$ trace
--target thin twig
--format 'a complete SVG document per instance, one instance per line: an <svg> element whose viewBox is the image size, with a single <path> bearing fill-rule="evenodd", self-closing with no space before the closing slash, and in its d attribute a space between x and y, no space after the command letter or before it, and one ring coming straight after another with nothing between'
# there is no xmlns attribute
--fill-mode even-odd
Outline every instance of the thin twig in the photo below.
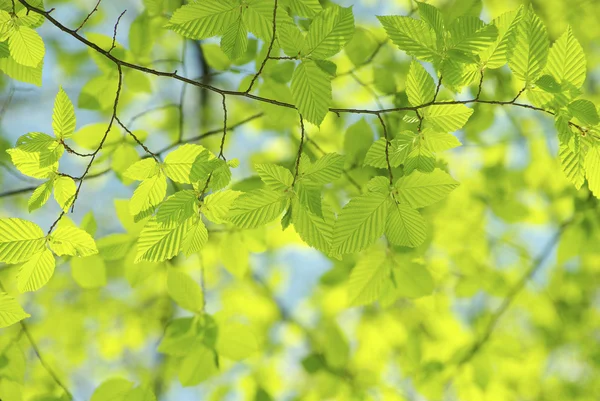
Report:
<svg viewBox="0 0 600 401"><path fill-rule="evenodd" d="M383 129L384 137L386 142L385 151L386 161L389 177L390 186L391 185L393 185L393 176L392 169L390 161L389 150L390 140L389 140L387 127L381 115L377 113L377 116Z"/></svg>
<svg viewBox="0 0 600 401"><path fill-rule="evenodd" d="M222 97L223 119L223 131L222 129L223 134L221 140L219 153L218 157L223 158L221 159L226 160L225 156L224 155L224 150L225 142L227 134L228 111L227 110L226 97L224 94Z"/></svg>
<svg viewBox="0 0 600 401"><path fill-rule="evenodd" d="M115 119L120 126L142 147L145 152L149 155L158 163L159 161L158 155L149 150L149 148L141 141L139 139L132 131L128 129L128 127L123 124L118 117L119 116L115 116Z"/></svg>
<svg viewBox="0 0 600 401"><path fill-rule="evenodd" d="M114 30L113 34L111 47L108 51L109 54L116 46L116 38L117 34L118 26L121 20L121 19L126 12L128 10L124 10L119 16L114 26Z"/></svg>
<svg viewBox="0 0 600 401"><path fill-rule="evenodd" d="M304 120L302 114L299 113L299 117L301 132L301 136L296 159L295 168L294 179L293 177L292 187L294 186L297 180L299 173L299 169L303 148L305 136L305 129Z"/></svg>
<svg viewBox="0 0 600 401"><path fill-rule="evenodd" d="M79 26L79 27L75 29L75 33L76 32L83 28L83 27L88 21L93 14L97 11L98 11L98 8L102 0L98 0L94 8L85 18Z"/></svg>
<svg viewBox="0 0 600 401"><path fill-rule="evenodd" d="M278 0L274 0L273 21L273 26L272 37L268 49L267 53L259 69L252 79L246 93L249 93L252 89L259 76L261 75L270 57L271 52L273 48L274 43L276 39L276 27L277 25L276 20L277 16Z"/></svg>

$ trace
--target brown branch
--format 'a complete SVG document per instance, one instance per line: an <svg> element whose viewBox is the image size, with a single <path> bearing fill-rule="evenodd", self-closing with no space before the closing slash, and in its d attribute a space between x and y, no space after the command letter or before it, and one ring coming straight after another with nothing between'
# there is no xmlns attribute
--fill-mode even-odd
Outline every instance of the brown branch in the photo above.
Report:
<svg viewBox="0 0 600 401"><path fill-rule="evenodd" d="M252 79L250 84L248 88L245 93L249 93L252 89L259 76L261 75L270 57L271 52L273 48L274 43L276 39L276 20L277 14L278 0L274 0L273 21L273 28L271 42L270 42L266 56L261 65L259 69Z"/></svg>
<svg viewBox="0 0 600 401"><path fill-rule="evenodd" d="M292 188L294 186L297 180L299 173L299 167L302 154L305 136L305 129L304 120L302 114L299 114L299 119L300 123L301 133L300 143L298 149L296 161L295 166L295 171L293 180L292 184Z"/></svg>
<svg viewBox="0 0 600 401"><path fill-rule="evenodd" d="M381 115L379 113L377 116L383 129L384 137L386 142L385 151L386 161L389 177L390 186L391 185L393 185L393 176L391 164L390 162L389 151L390 140L389 139L387 127Z"/></svg>
<svg viewBox="0 0 600 401"><path fill-rule="evenodd" d="M226 101L226 97L224 94L222 97L223 119L223 123L222 136L221 140L219 153L218 157L223 158L221 159L226 160L225 156L224 155L224 150L225 142L227 134L227 128L228 114Z"/></svg>
<svg viewBox="0 0 600 401"><path fill-rule="evenodd" d="M277 100L263 97L244 92L222 89L177 74L177 72L168 72L156 70L122 60L114 56L97 45L61 23L57 20L48 12L31 5L25 0L17 0L29 10L42 15L54 25L61 30L120 66L137 70L149 74L161 77L167 77L223 95L237 96L246 98L287 108L296 109L296 105ZM365 114L377 115L401 111L415 111L426 107L438 105L479 103L502 105L510 105L544 112L551 115L556 115L552 111L534 106L513 101L497 101L487 100L472 99L461 101L452 101L440 102L432 101L421 105L413 106L407 106L375 110L368 109L346 108L329 108L329 112L340 113ZM583 133L587 132L584 128L574 123L568 123Z"/></svg>

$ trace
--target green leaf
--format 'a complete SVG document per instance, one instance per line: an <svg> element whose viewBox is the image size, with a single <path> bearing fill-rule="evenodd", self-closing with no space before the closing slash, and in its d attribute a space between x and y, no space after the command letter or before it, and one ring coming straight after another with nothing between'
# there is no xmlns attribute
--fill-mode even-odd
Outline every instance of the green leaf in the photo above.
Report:
<svg viewBox="0 0 600 401"><path fill-rule="evenodd" d="M499 68L507 64L511 44L514 43L515 37L521 20L523 15L523 7L521 7L517 10L507 12L494 19L491 23L498 29L498 35L493 45L482 51L481 56L482 63L489 69L494 69Z"/></svg>
<svg viewBox="0 0 600 401"><path fill-rule="evenodd" d="M233 24L239 15L239 3L229 0L203 0L202 2L189 4L182 6L174 12L166 27L189 39L199 40L223 34L227 28Z"/></svg>
<svg viewBox="0 0 600 401"><path fill-rule="evenodd" d="M204 247L208 240L208 231L202 219L198 216L188 231L185 235L182 246L182 250L184 254L188 257L195 253L199 252Z"/></svg>
<svg viewBox="0 0 600 401"><path fill-rule="evenodd" d="M509 65L516 77L528 84L534 82L541 74L547 62L549 47L546 29L542 21L535 14L531 8L525 15L520 22L516 33L514 45L510 47L509 58Z"/></svg>
<svg viewBox="0 0 600 401"><path fill-rule="evenodd" d="M103 382L100 386L98 386L92 395L90 401L125 401L128 399L128 395L130 391L133 387L133 383L127 380L120 378L113 378Z"/></svg>
<svg viewBox="0 0 600 401"><path fill-rule="evenodd" d="M167 284L167 290L172 299L181 307L193 312L201 312L203 308L203 295L202 290L198 284L188 275L173 268L168 269Z"/></svg>
<svg viewBox="0 0 600 401"><path fill-rule="evenodd" d="M208 195L204 200L201 210L208 220L214 223L220 224L224 224L228 219L229 212L234 202L241 194L241 192L230 190L225 190Z"/></svg>
<svg viewBox="0 0 600 401"><path fill-rule="evenodd" d="M390 209L387 220L385 233L387 238L392 244L410 247L416 247L422 244L426 237L426 223L419 212L405 205L394 202Z"/></svg>
<svg viewBox="0 0 600 401"><path fill-rule="evenodd" d="M339 178L342 174L345 160L344 156L336 153L328 153L317 160L301 171L302 178L318 184L324 184L333 182Z"/></svg>
<svg viewBox="0 0 600 401"><path fill-rule="evenodd" d="M452 177L442 170L436 169L432 172L427 174L416 171L407 176L401 178L396 182L395 187L398 192L397 198L400 202L408 204L412 208L421 208L437 202L444 198L454 189L460 184L452 178Z"/></svg>
<svg viewBox="0 0 600 401"><path fill-rule="evenodd" d="M438 50L439 49L443 48L445 40L445 33L446 33L443 15L441 13L435 6L428 4L424 2L417 2L418 9L420 18L428 24L433 30L436 36L437 41L436 41Z"/></svg>
<svg viewBox="0 0 600 401"><path fill-rule="evenodd" d="M574 101L568 105L568 109L571 114L578 119L585 125L595 125L600 122L600 118L597 111L596 106L592 102L583 99L579 99Z"/></svg>
<svg viewBox="0 0 600 401"><path fill-rule="evenodd" d="M296 15L302 17L306 17L311 18L322 11L322 7L319 0L283 0L288 3L293 15Z"/></svg>
<svg viewBox="0 0 600 401"><path fill-rule="evenodd" d="M39 157L39 168L53 167L63 154L64 150L64 146L55 139L50 136L43 133L35 132L31 132L18 138L16 147L27 152L36 153Z"/></svg>
<svg viewBox="0 0 600 401"><path fill-rule="evenodd" d="M253 191L244 193L236 199L229 213L229 220L236 226L243 228L255 228L268 223L278 218L285 209L288 202L288 200L283 194L269 190L263 189Z"/></svg>
<svg viewBox="0 0 600 401"><path fill-rule="evenodd" d="M221 47L226 55L232 60L240 59L246 52L248 45L248 37L246 28L243 17L243 13L241 13L234 23L228 26L221 40Z"/></svg>
<svg viewBox="0 0 600 401"><path fill-rule="evenodd" d="M406 159L404 166L404 174L407 175L416 170L423 172L429 173L433 171L435 166L435 155L427 148L425 140L422 134L414 140L413 147Z"/></svg>
<svg viewBox="0 0 600 401"><path fill-rule="evenodd" d="M552 76L565 88L572 86L578 89L583 85L586 75L586 60L585 55L581 46L573 34L571 27L569 26L564 34L559 37L550 49L548 57L546 70Z"/></svg>
<svg viewBox="0 0 600 401"><path fill-rule="evenodd" d="M0 328L8 327L26 318L31 316L23 310L16 300L5 292L0 292Z"/></svg>
<svg viewBox="0 0 600 401"><path fill-rule="evenodd" d="M402 16L378 16L379 21L383 26L393 43L408 54L424 61L434 62L440 59L437 49L436 41L437 39L435 33L425 21Z"/></svg>
<svg viewBox="0 0 600 401"><path fill-rule="evenodd" d="M11 57L18 63L27 67L37 67L42 61L44 56L45 50L44 44L42 39L36 31L26 26L20 26L15 28L8 40Z"/></svg>
<svg viewBox="0 0 600 401"><path fill-rule="evenodd" d="M67 211L74 201L77 188L75 183L73 179L69 177L62 176L58 177L54 180L54 197L57 202L63 211Z"/></svg>
<svg viewBox="0 0 600 401"><path fill-rule="evenodd" d="M60 256L66 255L82 257L92 255L98 253L96 245L92 237L85 231L79 228L65 225L61 226L59 226L50 237L49 245L53 252Z"/></svg>
<svg viewBox="0 0 600 401"><path fill-rule="evenodd" d="M304 46L305 42L305 38L301 31L298 28L293 22L281 25L278 24L277 29L278 42L281 48L287 56L296 57L300 55L300 53Z"/></svg>
<svg viewBox="0 0 600 401"><path fill-rule="evenodd" d="M181 223L198 213L198 195L192 190L182 190L168 197L160 206L156 215L157 222L162 224Z"/></svg>
<svg viewBox="0 0 600 401"><path fill-rule="evenodd" d="M240 361L249 357L258 352L259 346L256 336L248 326L237 322L230 322L219 327L219 333L217 338L216 349L219 355L236 361Z"/></svg>
<svg viewBox="0 0 600 401"><path fill-rule="evenodd" d="M396 285L396 295L401 297L412 298L417 298L429 295L434 291L434 283L433 278L425 266L413 262L397 261L394 266L392 271Z"/></svg>
<svg viewBox="0 0 600 401"><path fill-rule="evenodd" d="M9 218L5 219L0 219L0 262L4 262L10 264L23 262L29 259L34 254L42 250L45 242L45 235L39 226L31 222L16 218Z"/></svg>
<svg viewBox="0 0 600 401"><path fill-rule="evenodd" d="M319 217L323 218L322 204L321 193L321 188L314 186L310 181L307 186L305 183L299 182L295 187L297 197L299 201L305 207L312 213Z"/></svg>
<svg viewBox="0 0 600 401"><path fill-rule="evenodd" d="M181 224L172 223L170 224L161 224L157 222L155 218L151 218L147 223L141 233L137 245L137 251L135 263L142 261L158 262L170 259L178 254L182 244L184 236L188 232L191 221L188 220Z"/></svg>
<svg viewBox="0 0 600 401"><path fill-rule="evenodd" d="M428 128L422 129L422 135L425 143L425 147L432 152L440 152L458 147L462 145L460 141L453 135L443 132L437 132Z"/></svg>
<svg viewBox="0 0 600 401"><path fill-rule="evenodd" d="M189 352L179 365L178 377L183 387L194 386L204 381L210 377L218 373L218 367L216 363L216 359L215 352L211 349L201 345L197 345L191 350Z"/></svg>
<svg viewBox="0 0 600 401"><path fill-rule="evenodd" d="M88 289L94 289L104 287L107 283L107 269L104 261L102 257L98 255L93 255L82 258L76 258L71 260L71 273L74 280L81 288Z"/></svg>
<svg viewBox="0 0 600 401"><path fill-rule="evenodd" d="M354 33L354 18L351 7L345 8L336 5L332 5L320 13L314 18L309 28L306 38L305 46L302 51L303 57L311 57L315 59L325 59L333 56L339 52L351 39Z"/></svg>
<svg viewBox="0 0 600 401"><path fill-rule="evenodd" d="M461 16L450 27L450 38L447 51L450 53L451 57L459 53L464 55L468 58L478 54L490 46L497 38L498 33L496 27L492 25L485 25L479 18L470 16Z"/></svg>
<svg viewBox="0 0 600 401"><path fill-rule="evenodd" d="M163 166L165 175L175 182L182 183L191 183L190 176L193 164L201 153L206 152L208 155L208 151L203 146L192 144L185 144L170 152L165 158Z"/></svg>
<svg viewBox="0 0 600 401"><path fill-rule="evenodd" d="M52 125L55 136L60 139L66 139L71 137L75 131L76 125L76 118L73 105L65 91L64 91L61 86L55 100L52 118Z"/></svg>
<svg viewBox="0 0 600 401"><path fill-rule="evenodd" d="M7 149L7 152L10 155L12 162L21 173L28 176L39 179L47 179L52 177L55 173L58 167L57 163L45 167L41 167L40 152L27 152L19 148Z"/></svg>
<svg viewBox="0 0 600 401"><path fill-rule="evenodd" d="M131 165L122 175L133 180L142 181L148 178L150 178L158 174L160 170L159 165L155 160L151 158L146 158L148 159L143 159ZM168 154L165 160L169 158L170 154ZM169 168L165 168L165 171L169 171ZM170 174L169 178L174 179Z"/></svg>
<svg viewBox="0 0 600 401"><path fill-rule="evenodd" d="M462 104L457 104L455 105L435 105L427 107L423 112L423 114L425 121L425 128L431 128L436 131L440 131L446 133L455 131L463 127L473 113L473 109L471 109Z"/></svg>
<svg viewBox="0 0 600 401"><path fill-rule="evenodd" d="M332 100L331 77L325 72L312 60L303 60L296 68L292 76L291 89L295 103L301 115L308 121L316 125L320 125L327 113Z"/></svg>
<svg viewBox="0 0 600 401"><path fill-rule="evenodd" d="M390 142L388 150L390 165L397 168L400 164L404 163L410 152L412 147L415 135L410 131L404 131L398 135L398 137ZM375 141L369 149L365 158L364 164L379 168L387 168L387 160L385 152L386 144L385 138L380 138L379 140Z"/></svg>
<svg viewBox="0 0 600 401"><path fill-rule="evenodd" d="M42 79L43 61L39 63L37 67L28 67L18 63L11 57L6 57L4 58L0 58L0 70L11 78L15 80L40 86L42 85Z"/></svg>
<svg viewBox="0 0 600 401"><path fill-rule="evenodd" d="M35 254L28 260L22 264L17 275L17 287L20 292L35 291L44 286L50 279L54 273L55 265L55 259L51 251L45 248L43 250Z"/></svg>
<svg viewBox="0 0 600 401"><path fill-rule="evenodd" d="M600 198L600 147L595 146L589 149L585 159L585 170L589 188L592 193L598 198Z"/></svg>
<svg viewBox="0 0 600 401"><path fill-rule="evenodd" d="M162 172L152 177L148 178L141 182L132 195L129 206L130 208L130 213L135 216L134 220L138 221L152 214L156 206L162 202L166 194L167 184L165 177Z"/></svg>
<svg viewBox="0 0 600 401"><path fill-rule="evenodd" d="M32 194L28 201L28 210L30 213L35 210L43 206L48 200L52 192L54 180L48 180L36 188Z"/></svg>
<svg viewBox="0 0 600 401"><path fill-rule="evenodd" d="M248 30L254 34L257 37L268 43L271 39L273 30L273 14L274 2L269 0L250 0L246 3L247 7L244 10L243 15L245 24ZM281 16L281 8L278 11L278 21Z"/></svg>
<svg viewBox="0 0 600 401"><path fill-rule="evenodd" d="M348 284L348 292L349 302L351 306L365 305L377 301L380 296L385 283L390 277L390 265L386 258L385 252L381 248L376 248L365 253L351 271Z"/></svg>
<svg viewBox="0 0 600 401"><path fill-rule="evenodd" d="M567 145L561 145L559 151L559 157L561 162L561 166L566 177L572 182L575 187L579 190L583 184L585 179L585 173L584 164L585 158L583 153L579 147L575 151Z"/></svg>
<svg viewBox="0 0 600 401"><path fill-rule="evenodd" d="M555 93L553 94L560 93L562 90L561 85L557 82L553 76L546 74L540 77L536 82L536 86L546 92L551 93Z"/></svg>
<svg viewBox="0 0 600 401"><path fill-rule="evenodd" d="M115 234L112 234L102 238L97 241L97 247L104 260L111 261L123 259L127 254L135 241L135 237L129 234L119 233Z"/></svg>
<svg viewBox="0 0 600 401"><path fill-rule="evenodd" d="M255 169L263 182L271 189L278 191L286 190L291 186L294 179L292 173L284 167L273 164L261 164L255 165Z"/></svg>
<svg viewBox="0 0 600 401"><path fill-rule="evenodd" d="M375 192L371 192L354 198L342 209L334 226L332 248L332 253L337 254L342 254L358 252L364 249L373 243L382 236L385 228L385 220L387 215L389 203L389 198L386 194Z"/></svg>
<svg viewBox="0 0 600 401"><path fill-rule="evenodd" d="M291 209L292 217L292 222L296 231L303 240L309 245L321 251L326 254L330 254L333 235L333 226L335 222L335 218L332 211L328 207L323 208L321 217L311 211L304 203L297 199L293 200Z"/></svg>
<svg viewBox="0 0 600 401"><path fill-rule="evenodd" d="M414 106L426 104L433 101L435 93L436 87L432 77L421 64L413 60L411 63L406 81L406 92L410 103Z"/></svg>

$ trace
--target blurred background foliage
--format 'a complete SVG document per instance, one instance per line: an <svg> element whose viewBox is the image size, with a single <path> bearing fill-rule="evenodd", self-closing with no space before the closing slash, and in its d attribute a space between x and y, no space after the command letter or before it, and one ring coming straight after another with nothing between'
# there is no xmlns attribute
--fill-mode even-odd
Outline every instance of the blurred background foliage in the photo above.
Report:
<svg viewBox="0 0 600 401"><path fill-rule="evenodd" d="M429 241L414 251L399 250L401 259L427 267L434 279L434 294L411 301L411 296L362 308L348 308L347 277L356 260L349 256L336 262L303 245L291 228L282 233L278 222L258 230L216 233L200 256L163 263L133 264L131 252L115 261L97 257L59 264L51 282L40 291L19 296L19 300L34 317L25 321L46 363L52 366L78 400L88 399L99 383L116 376L151 385L160 400L501 400L599 400L600 384L600 206L585 187L578 191L564 176L557 157L558 142L552 119L542 113L477 104L472 118L458 135L463 146L443 154L439 160L461 184L447 200L423 210L430 227ZM93 147L112 107L114 89L101 59L47 22L39 30L48 48L40 87L0 78L2 112L0 185L3 193L32 186L12 166L5 152L22 133L50 128L52 102L60 84L77 104L78 129L87 124L102 123L74 136L79 147ZM161 29L168 15L182 4L179 0L104 0L85 27L85 36L97 42L110 39L117 16L126 8L116 39L125 47L114 49L135 62L198 77L220 88L245 88L266 50L252 40L248 57L232 65L213 40L184 43L175 33ZM242 322L251 326L258 351L240 363L221 359L220 372L196 387L183 388L176 377L179 360L156 352L167 321L187 314L175 307L165 290L166 265L175 264L199 281L201 265L205 270L207 311L219 322ZM344 107L372 107L405 103L404 82L410 59L388 42L374 15L406 15L414 13L415 3L407 0L338 0L337 5L353 5L359 29L347 49L335 58L339 74L333 81L334 104ZM184 99L182 128L188 138L219 127L222 121L219 95L129 71L121 111L153 150L175 141L180 131L179 99ZM448 15L475 14L487 21L522 4L531 4L546 25L552 41L571 25L587 56L588 71L583 97L600 105L600 2L593 0L431 0ZM226 153L242 162L234 173L238 189L253 185L252 163L271 162L292 166L299 136L295 111L233 98L228 104L231 124L261 112L265 115L237 129L228 139ZM113 146L126 157L105 158L91 173L111 167L115 172L88 180L72 219L78 223L94 214L98 238L119 232L125 237L140 232L125 210L133 187L119 175L135 160L135 148L116 132ZM0 399L57 400L64 396L16 325L0 331ZM344 150L353 180L364 186L375 169L360 167L359 132L377 132L379 126L356 116L329 114L319 129L310 126L307 152L319 152L312 142L327 152ZM51 224L60 211L56 204L28 218L27 192L0 198L0 215L33 219L42 226ZM68 26L77 26L96 4L95 0L48 1L45 9L56 8L52 15ZM507 68L487 72L482 97L506 100L520 89ZM261 95L285 97L292 61L266 64L272 85L261 85ZM344 178L325 193L338 206L358 191ZM9 292L14 292L15 266L0 267L0 279ZM62 166L75 175L85 166L77 159ZM201 143L213 150L218 149L220 137L212 135ZM25 377L25 387L11 388L10 377ZM129 41L129 33L143 29L142 42ZM402 115L389 116L394 133ZM530 269L534 274L519 282ZM371 61L368 56L382 46Z"/></svg>

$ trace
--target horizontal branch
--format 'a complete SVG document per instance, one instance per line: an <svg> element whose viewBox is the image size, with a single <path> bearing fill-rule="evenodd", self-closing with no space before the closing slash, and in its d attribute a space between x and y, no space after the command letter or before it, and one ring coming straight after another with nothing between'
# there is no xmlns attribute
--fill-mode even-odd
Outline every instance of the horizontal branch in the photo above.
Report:
<svg viewBox="0 0 600 401"><path fill-rule="evenodd" d="M70 29L57 20L48 12L31 5L24 0L17 0L21 3L30 11L37 13L43 16L56 27L92 49L96 51L113 62L118 66L129 68L160 77L167 77L195 86L218 93L223 96L226 95L242 97L287 108L296 109L295 105L277 100L263 97L244 92L221 89L211 85L179 75L175 72L169 72L157 70L132 63L120 59L79 34L76 30ZM446 101L440 102L434 101L419 105L377 109L337 108L329 108L330 112L337 113L368 114L375 115L403 111L416 111L426 107L438 105L479 103L487 104L508 105L540 111L552 115L556 115L552 111L527 104L518 103L513 100L509 101L503 101L483 100L475 98L475 99L460 101ZM569 124L582 132L587 132L584 128L573 123Z"/></svg>

